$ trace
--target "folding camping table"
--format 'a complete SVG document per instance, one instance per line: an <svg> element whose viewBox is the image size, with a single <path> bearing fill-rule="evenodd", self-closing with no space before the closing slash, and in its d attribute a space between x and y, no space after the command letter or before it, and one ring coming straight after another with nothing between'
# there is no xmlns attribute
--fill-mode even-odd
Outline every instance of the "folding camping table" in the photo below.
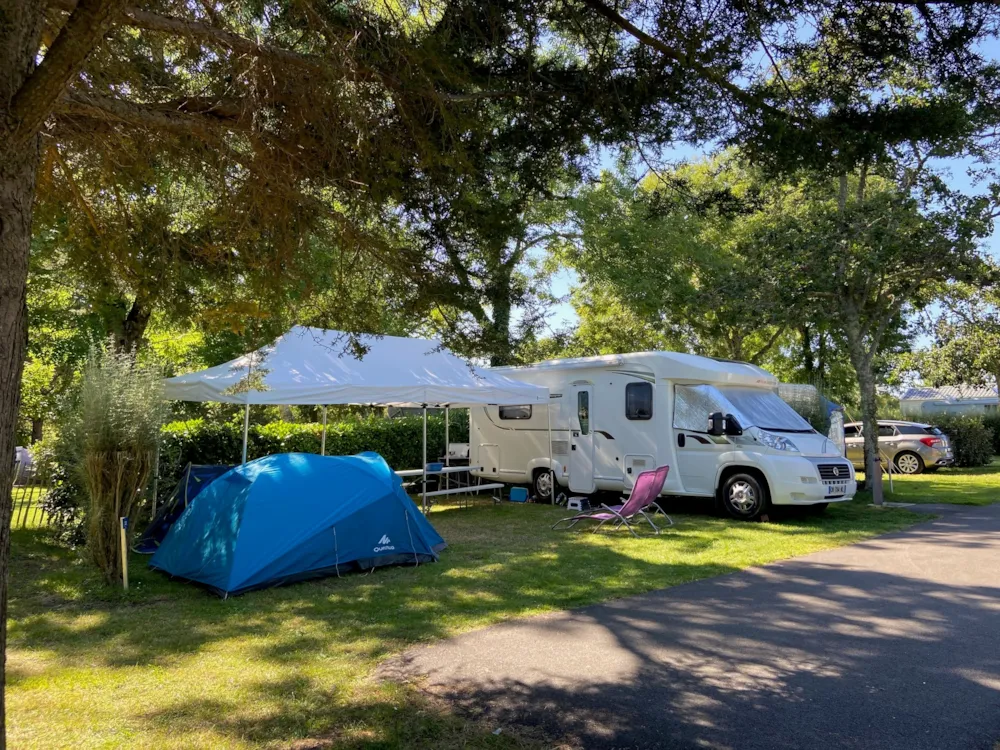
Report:
<svg viewBox="0 0 1000 750"><path fill-rule="evenodd" d="M496 501L496 493L505 486L501 483L482 483L473 485L440 489L423 493L423 497L433 497L458 494L468 495L474 492L478 495L480 491L490 491L492 497ZM474 470L482 470L482 466L454 466L437 469L416 469L395 471L395 473L402 478L436 475L447 475L462 472L470 472Z"/></svg>

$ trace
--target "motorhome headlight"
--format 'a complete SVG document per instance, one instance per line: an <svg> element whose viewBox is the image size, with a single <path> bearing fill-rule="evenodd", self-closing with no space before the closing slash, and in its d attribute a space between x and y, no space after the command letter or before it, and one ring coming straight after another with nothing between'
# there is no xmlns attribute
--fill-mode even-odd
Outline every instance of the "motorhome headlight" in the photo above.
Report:
<svg viewBox="0 0 1000 750"><path fill-rule="evenodd" d="M796 445L785 437L758 428L758 439L761 443L770 448L781 451L794 452L800 452Z"/></svg>

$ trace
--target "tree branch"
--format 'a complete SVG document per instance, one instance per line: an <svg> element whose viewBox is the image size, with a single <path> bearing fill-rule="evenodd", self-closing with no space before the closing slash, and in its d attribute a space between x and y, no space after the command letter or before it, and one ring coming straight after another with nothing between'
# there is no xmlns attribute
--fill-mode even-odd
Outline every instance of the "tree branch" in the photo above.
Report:
<svg viewBox="0 0 1000 750"><path fill-rule="evenodd" d="M1 135L6 149L17 147L36 134L72 78L79 72L88 56L110 27L124 5L124 0L81 0L75 7L42 61L25 81L11 101Z"/></svg>
<svg viewBox="0 0 1000 750"><path fill-rule="evenodd" d="M655 49L669 59L674 61L722 89L747 106L770 114L782 120L799 121L796 117L763 101L729 81L726 76L694 60L690 55L675 48L654 37L633 24L612 8L607 6L600 0L583 0L584 4L643 44Z"/></svg>
<svg viewBox="0 0 1000 750"><path fill-rule="evenodd" d="M243 117L229 118L202 113L187 112L162 105L141 105L110 97L72 92L63 97L56 108L59 113L160 129L181 134L216 137L223 132L251 132L250 124Z"/></svg>

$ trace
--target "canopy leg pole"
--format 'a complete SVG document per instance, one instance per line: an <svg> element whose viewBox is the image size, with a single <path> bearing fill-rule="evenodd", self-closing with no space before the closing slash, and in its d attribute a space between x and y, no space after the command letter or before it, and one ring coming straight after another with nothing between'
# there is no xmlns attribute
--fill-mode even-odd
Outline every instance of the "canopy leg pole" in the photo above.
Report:
<svg viewBox="0 0 1000 750"><path fill-rule="evenodd" d="M247 461L248 433L250 410L250 405L248 401L245 407L243 430L242 455L242 459L241 463L245 464Z"/></svg>
<svg viewBox="0 0 1000 750"><path fill-rule="evenodd" d="M449 452L449 415L450 411L448 405L445 408L445 453L444 462L446 467L450 467ZM444 475L445 483L445 489L450 489L450 483L449 474L445 473Z"/></svg>
<svg viewBox="0 0 1000 750"><path fill-rule="evenodd" d="M426 494L427 490L426 486L427 482L427 409L426 404L423 407L423 472L422 495L422 507L425 514L428 512Z"/></svg>
<svg viewBox="0 0 1000 750"><path fill-rule="evenodd" d="M553 460L552 443L551 410L551 397L547 406L547 429L548 449L550 476L550 498L553 505L555 504L555 493L556 477Z"/></svg>
<svg viewBox="0 0 1000 750"><path fill-rule="evenodd" d="M321 440L321 455L325 456L325 449L327 433L327 407L325 404L322 409L322 424L323 424Z"/></svg>

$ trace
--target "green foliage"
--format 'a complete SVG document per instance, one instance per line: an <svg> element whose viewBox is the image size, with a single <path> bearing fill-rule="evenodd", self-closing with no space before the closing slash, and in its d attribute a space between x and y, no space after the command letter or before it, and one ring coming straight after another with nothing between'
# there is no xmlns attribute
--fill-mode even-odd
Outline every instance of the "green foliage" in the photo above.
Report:
<svg viewBox="0 0 1000 750"><path fill-rule="evenodd" d="M941 311L931 325L935 345L927 350L914 353L904 364L917 371L923 382L934 386L949 385L981 385L1000 387L1000 267L992 265L993 285L949 284L942 295Z"/></svg>
<svg viewBox="0 0 1000 750"><path fill-rule="evenodd" d="M1000 411L994 411L986 413L982 420L984 425L987 429L992 431L992 435L993 451L994 455L1000 456Z"/></svg>
<svg viewBox="0 0 1000 750"><path fill-rule="evenodd" d="M941 415L934 417L933 424L949 436L955 456L955 465L961 467L973 467L989 465L994 455L994 444L995 434L993 428L986 425L982 417L973 415Z"/></svg>
<svg viewBox="0 0 1000 750"><path fill-rule="evenodd" d="M239 462L242 448L242 424L233 422L218 424L196 419L164 425L160 457L160 480L159 493L162 497L170 492L186 464L234 464ZM393 469L418 468L422 465L422 416L406 416L389 419L374 416L361 419L330 423L327 430L326 455L351 455L366 451L378 452ZM322 424L275 422L263 425L251 425L248 434L248 460L267 455L288 452L320 453ZM428 415L428 460L433 461L444 455L445 447L444 415ZM469 433L468 414L466 410L451 411L450 442L467 442Z"/></svg>
<svg viewBox="0 0 1000 750"><path fill-rule="evenodd" d="M106 347L92 349L84 369L78 414L65 432L76 452L76 467L86 493L85 517L87 546L90 557L109 583L121 577L119 517L136 518L147 482L153 472L161 428L166 412L160 371L137 364L134 353L116 351L110 341Z"/></svg>

